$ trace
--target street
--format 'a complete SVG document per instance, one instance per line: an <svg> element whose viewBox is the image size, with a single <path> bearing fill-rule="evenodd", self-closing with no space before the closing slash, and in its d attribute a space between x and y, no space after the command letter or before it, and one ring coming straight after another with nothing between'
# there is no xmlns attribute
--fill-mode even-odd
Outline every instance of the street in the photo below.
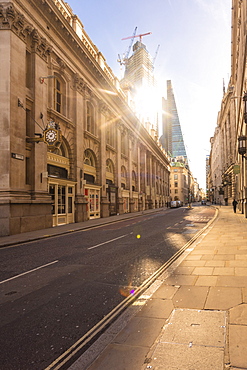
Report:
<svg viewBox="0 0 247 370"><path fill-rule="evenodd" d="M138 287L192 238L214 215L214 209L203 206L196 206L191 209L184 207L176 209L167 209L154 213L86 230L1 249L0 295L1 313L1 370L43 370L84 335L117 305Z"/></svg>

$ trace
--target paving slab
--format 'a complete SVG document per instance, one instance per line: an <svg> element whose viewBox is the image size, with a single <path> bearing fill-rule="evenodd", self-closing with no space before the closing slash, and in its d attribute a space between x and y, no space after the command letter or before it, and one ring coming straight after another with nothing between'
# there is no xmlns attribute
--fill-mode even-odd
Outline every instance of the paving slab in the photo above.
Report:
<svg viewBox="0 0 247 370"><path fill-rule="evenodd" d="M153 295L152 297L155 299L156 298L168 299L172 299L174 295L177 291L180 288L173 286L169 286L162 284L156 291Z"/></svg>
<svg viewBox="0 0 247 370"><path fill-rule="evenodd" d="M174 308L172 300L156 299L149 299L137 315L137 316L141 316L157 318L167 319L170 315L172 311Z"/></svg>
<svg viewBox="0 0 247 370"><path fill-rule="evenodd" d="M235 272L235 271L234 267L215 267L213 271L212 275L216 275L219 276L217 275L230 276L234 276Z"/></svg>
<svg viewBox="0 0 247 370"><path fill-rule="evenodd" d="M218 286L233 287L247 287L247 281L246 277L240 276L218 276L217 283L216 285Z"/></svg>
<svg viewBox="0 0 247 370"><path fill-rule="evenodd" d="M205 266L208 267L224 267L227 265L225 264L229 262L227 261L212 260L210 261L205 261Z"/></svg>
<svg viewBox="0 0 247 370"><path fill-rule="evenodd" d="M247 304L241 304L241 305L234 307L233 308L229 310L229 322L230 324L243 325L247 325Z"/></svg>
<svg viewBox="0 0 247 370"><path fill-rule="evenodd" d="M156 347L153 353L152 359L148 365L144 365L141 369L143 370L148 368L156 370L223 370L224 354L224 350L221 348L215 348L200 346L194 346L190 347L186 345L169 343L159 343ZM129 367L128 370L137 370L138 368ZM97 370L95 369L90 369L91 370ZM112 368L109 367L108 370Z"/></svg>
<svg viewBox="0 0 247 370"><path fill-rule="evenodd" d="M181 286L177 292L174 296L172 300L174 305L174 307L181 308L202 309L204 308L204 304L205 304L209 288L208 287L194 286Z"/></svg>
<svg viewBox="0 0 247 370"><path fill-rule="evenodd" d="M211 309L226 310L231 308L242 303L242 293L241 288L223 287L211 287L209 288L209 292L205 305L205 309Z"/></svg>
<svg viewBox="0 0 247 370"><path fill-rule="evenodd" d="M193 275L212 275L213 273L214 268L212 267L196 267L193 271Z"/></svg>
<svg viewBox="0 0 247 370"><path fill-rule="evenodd" d="M182 262L180 266L183 267L204 267L206 263L206 261L198 260L195 261L191 260L186 260Z"/></svg>
<svg viewBox="0 0 247 370"><path fill-rule="evenodd" d="M213 256L213 260L217 260L224 261L234 260L235 258L235 254L216 254Z"/></svg>
<svg viewBox="0 0 247 370"><path fill-rule="evenodd" d="M134 317L124 329L117 336L114 341L114 344L122 345L136 346L138 342L138 346L145 347L149 348L160 334L165 321L164 319L158 319L142 317Z"/></svg>
<svg viewBox="0 0 247 370"><path fill-rule="evenodd" d="M247 303L247 288L242 288L243 299L243 303Z"/></svg>
<svg viewBox="0 0 247 370"><path fill-rule="evenodd" d="M218 277L216 276L210 276L206 275L208 276L199 276L195 284L195 286L205 286L209 287L212 286L216 286L217 281Z"/></svg>
<svg viewBox="0 0 247 370"><path fill-rule="evenodd" d="M247 274L247 267L235 267L235 275L238 276L245 276L246 278Z"/></svg>
<svg viewBox="0 0 247 370"><path fill-rule="evenodd" d="M238 368L242 368L246 369L247 367L247 353L246 349L247 337L247 326L238 325L234 325L230 324L229 327L229 349L230 361L231 365Z"/></svg>
<svg viewBox="0 0 247 370"><path fill-rule="evenodd" d="M163 331L156 344L149 353L149 365L141 369L153 368L156 370L189 370L193 369L198 370L223 370L225 338L226 334L226 312L179 309L175 309L169 319L169 321L165 326Z"/></svg>
<svg viewBox="0 0 247 370"><path fill-rule="evenodd" d="M165 325L163 333L160 338L159 342L173 342L182 344L218 347L224 348L225 344L226 326L226 311L214 311L182 309L175 309L171 315L168 324Z"/></svg>
<svg viewBox="0 0 247 370"><path fill-rule="evenodd" d="M179 286L182 285L194 285L197 279L197 276L183 275L172 275L164 281L164 284L167 285Z"/></svg>
<svg viewBox="0 0 247 370"><path fill-rule="evenodd" d="M87 370L134 370L141 369L145 359L145 355L147 351L146 347L130 346L125 346L121 345L111 344L107 348L101 355L92 365L87 368ZM77 370L82 370L83 368L78 367ZM79 361L78 364L79 367Z"/></svg>

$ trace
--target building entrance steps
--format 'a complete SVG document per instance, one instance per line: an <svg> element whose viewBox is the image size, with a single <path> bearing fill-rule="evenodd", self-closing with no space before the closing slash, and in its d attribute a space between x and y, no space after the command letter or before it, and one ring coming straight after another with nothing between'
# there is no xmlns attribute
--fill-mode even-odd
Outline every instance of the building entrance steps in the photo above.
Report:
<svg viewBox="0 0 247 370"><path fill-rule="evenodd" d="M247 369L247 353L246 349L247 337L247 219L240 213L234 214L231 206L223 206L218 209L219 213L218 217L190 248L190 252L179 257L179 262L175 261L174 266L170 266L167 272L163 273L147 291L145 297L141 297L120 317L111 326L68 370L110 370L142 370L146 369L161 370L200 370Z"/></svg>

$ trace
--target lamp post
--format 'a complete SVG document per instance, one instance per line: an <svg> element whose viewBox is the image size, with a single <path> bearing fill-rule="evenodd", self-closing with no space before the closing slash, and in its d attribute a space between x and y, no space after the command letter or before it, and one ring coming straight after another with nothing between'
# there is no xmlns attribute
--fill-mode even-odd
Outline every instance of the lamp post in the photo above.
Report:
<svg viewBox="0 0 247 370"><path fill-rule="evenodd" d="M241 188L242 198L242 214L245 213L245 217L247 217L247 206L246 202L244 180L245 176L244 172L244 166L245 164L244 159L247 159L245 155L247 151L247 146L246 148L247 140L246 135L242 135L238 137L238 152L242 157L242 161L241 166L242 170L241 177L241 184L242 190ZM243 119L246 125L247 123L247 92L244 92L243 101L244 105L243 114ZM244 131L245 130L241 131L244 132Z"/></svg>
<svg viewBox="0 0 247 370"><path fill-rule="evenodd" d="M244 158L247 159L247 158L245 155L247 150L246 146L246 142L247 140L246 136L240 136L238 139L238 152L242 157L242 174L241 178L242 192L242 215L244 212ZM245 104L245 108L246 110L246 105L247 97L245 101L244 99ZM245 109L244 115L246 115L246 111ZM243 100L246 96L246 93L244 97Z"/></svg>
<svg viewBox="0 0 247 370"><path fill-rule="evenodd" d="M244 92L243 100L244 104L244 115L243 113L244 117L244 121L247 125L247 92Z"/></svg>

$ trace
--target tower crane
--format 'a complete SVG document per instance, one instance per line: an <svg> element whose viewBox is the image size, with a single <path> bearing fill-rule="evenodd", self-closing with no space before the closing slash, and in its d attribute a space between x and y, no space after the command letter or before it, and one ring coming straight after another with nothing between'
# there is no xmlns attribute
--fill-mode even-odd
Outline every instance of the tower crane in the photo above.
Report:
<svg viewBox="0 0 247 370"><path fill-rule="evenodd" d="M140 40L138 41L142 42L142 37L148 35L152 34L152 32L147 32L149 33L138 34L140 35L135 35L124 38L121 39L124 40L125 40L137 37L140 37Z"/></svg>
<svg viewBox="0 0 247 370"><path fill-rule="evenodd" d="M139 41L142 42L142 40L143 36L150 35L152 32L145 33L137 35L136 34L137 27L136 26L133 35L125 38L120 39L123 40L131 39L130 45L129 46L126 52L123 56L123 59L118 53L118 60L116 60L120 63L121 67L124 63L124 66L127 62L130 51L134 40L134 38L138 37L140 38Z"/></svg>
<svg viewBox="0 0 247 370"><path fill-rule="evenodd" d="M131 41L129 46L127 50L123 55L123 58L118 54L119 59L117 61L121 64L119 65L126 64L126 62L128 58L133 42L136 34L137 29L137 25L134 30L133 35L128 38L131 38Z"/></svg>
<svg viewBox="0 0 247 370"><path fill-rule="evenodd" d="M131 41L127 51L124 55L124 59L128 59L129 54L132 46L133 44L134 39L136 36L137 27L136 26L133 34L130 38L131 38Z"/></svg>
<svg viewBox="0 0 247 370"><path fill-rule="evenodd" d="M156 50L155 55L152 62L153 66L153 70L154 68L154 64L156 60L160 45L159 44Z"/></svg>

